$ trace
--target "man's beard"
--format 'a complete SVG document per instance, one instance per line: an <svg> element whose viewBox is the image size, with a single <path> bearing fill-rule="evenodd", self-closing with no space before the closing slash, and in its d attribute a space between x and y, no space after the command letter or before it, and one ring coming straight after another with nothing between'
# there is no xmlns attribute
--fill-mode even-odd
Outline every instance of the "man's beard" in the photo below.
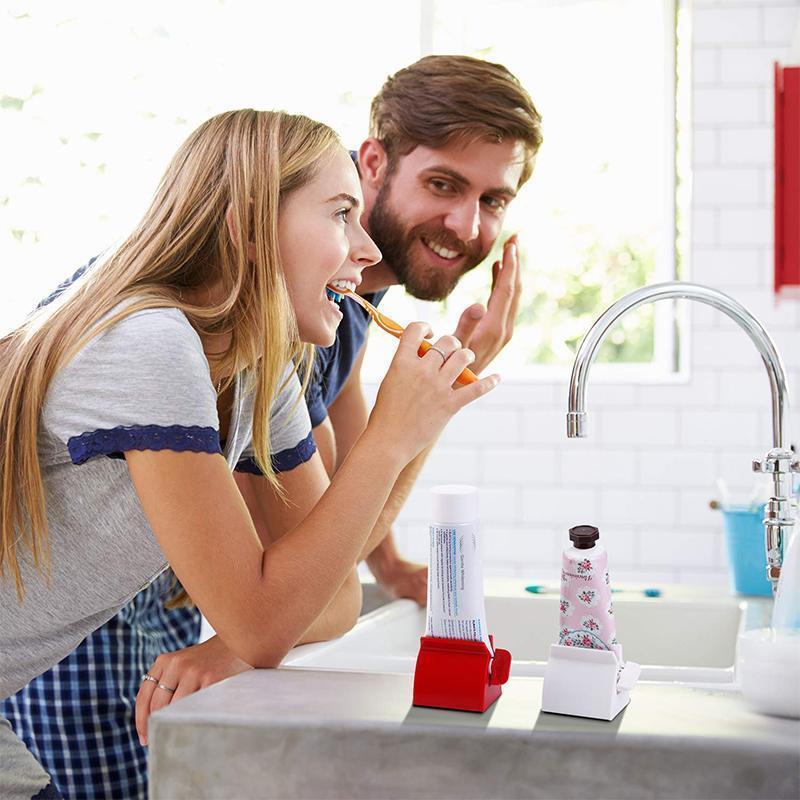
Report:
<svg viewBox="0 0 800 800"><path fill-rule="evenodd" d="M452 233L441 227L429 225L419 225L407 231L398 215L389 206L389 180L381 186L368 219L369 233L382 253L383 259L395 274L408 293L421 300L443 300L451 293L462 276L480 263L487 253L480 253L478 241L466 243L454 237ZM412 255L411 248L413 241L424 238L451 250L461 252L463 261L461 267L450 269L439 267L425 261L424 257Z"/></svg>

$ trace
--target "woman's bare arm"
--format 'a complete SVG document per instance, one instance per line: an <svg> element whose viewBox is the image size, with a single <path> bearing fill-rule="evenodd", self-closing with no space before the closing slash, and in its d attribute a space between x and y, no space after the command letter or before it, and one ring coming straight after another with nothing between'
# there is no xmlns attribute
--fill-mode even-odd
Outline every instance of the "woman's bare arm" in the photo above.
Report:
<svg viewBox="0 0 800 800"><path fill-rule="evenodd" d="M302 637L344 584L359 556L402 468L438 435L455 411L492 389L498 380L492 375L456 392L451 388L458 374L475 358L469 350L456 349L444 363L433 350L421 358L416 354L427 327L415 322L407 328L377 398L370 423L336 473L330 485L308 516L269 548L265 550L224 459L218 454L159 451L128 451L126 455L131 477L144 511L164 553L184 587L233 653L254 666L275 667L290 648Z"/></svg>
<svg viewBox="0 0 800 800"><path fill-rule="evenodd" d="M324 454L320 448L319 455L287 472L279 473L278 478L283 497L264 477L246 473L234 474L234 479L245 501L263 546L268 548L304 520L330 484L327 472L322 466L320 459L324 462ZM355 624L361 609L362 594L355 564L349 575L327 606L298 641L297 644L327 640L343 635Z"/></svg>
<svg viewBox="0 0 800 800"><path fill-rule="evenodd" d="M126 454L131 476L146 515L166 557L180 581L227 646L244 661L258 667L274 667L303 636L341 588L352 569L399 470L398 459L382 453L365 440L343 467L341 478L337 478L308 516L267 550L262 545L224 459L220 455L166 451L132 451ZM353 497L347 486L358 486L358 495ZM371 475L371 480L360 481L357 475Z"/></svg>

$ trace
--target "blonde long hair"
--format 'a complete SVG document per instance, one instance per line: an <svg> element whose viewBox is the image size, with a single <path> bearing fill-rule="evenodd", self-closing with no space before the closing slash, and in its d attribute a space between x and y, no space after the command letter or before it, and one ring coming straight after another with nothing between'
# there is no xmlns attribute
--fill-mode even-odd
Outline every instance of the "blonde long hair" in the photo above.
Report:
<svg viewBox="0 0 800 800"><path fill-rule="evenodd" d="M36 311L24 324L0 340L0 579L12 575L20 602L24 595L18 548L21 544L30 550L36 569L49 576L50 554L44 487L37 447L40 414L52 377L92 338L129 315L146 308L177 307L200 334L231 334L230 348L211 364L220 373L232 376L249 367L255 393L253 445L257 463L273 486L276 482L270 459L269 410L288 360L309 364L314 347L301 345L280 262L278 243L278 214L283 198L312 179L321 161L340 140L329 127L299 115L246 109L223 113L206 121L190 135L171 160L150 206L135 230L105 262L93 266L55 302ZM218 284L222 286L225 298L216 304L203 307L183 301L181 290ZM99 321L125 299L129 301L123 310ZM248 243L255 253L253 261L248 259Z"/></svg>

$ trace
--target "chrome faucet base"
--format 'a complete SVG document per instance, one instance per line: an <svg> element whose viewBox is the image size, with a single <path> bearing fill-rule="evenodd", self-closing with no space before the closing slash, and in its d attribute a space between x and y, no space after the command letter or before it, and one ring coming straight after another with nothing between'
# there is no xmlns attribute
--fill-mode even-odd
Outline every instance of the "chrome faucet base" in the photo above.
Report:
<svg viewBox="0 0 800 800"><path fill-rule="evenodd" d="M773 475L773 494L767 503L763 522L765 527L765 542L767 558L767 577L772 583L773 593L777 592L783 558L784 547L791 537L797 513L793 496L793 474L800 471L800 463L793 452L784 448L772 448L762 460L753 460L753 471Z"/></svg>

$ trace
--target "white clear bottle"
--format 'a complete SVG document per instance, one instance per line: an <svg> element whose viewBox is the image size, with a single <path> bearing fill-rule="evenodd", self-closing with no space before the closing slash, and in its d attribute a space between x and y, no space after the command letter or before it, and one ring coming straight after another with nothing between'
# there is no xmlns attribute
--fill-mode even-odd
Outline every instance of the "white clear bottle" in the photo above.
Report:
<svg viewBox="0 0 800 800"><path fill-rule="evenodd" d="M477 641L483 641L492 653L486 622L482 567L477 526L478 493L476 487L467 485L442 485L431 489L432 506L430 530L430 553L428 587L428 611L426 636Z"/></svg>

